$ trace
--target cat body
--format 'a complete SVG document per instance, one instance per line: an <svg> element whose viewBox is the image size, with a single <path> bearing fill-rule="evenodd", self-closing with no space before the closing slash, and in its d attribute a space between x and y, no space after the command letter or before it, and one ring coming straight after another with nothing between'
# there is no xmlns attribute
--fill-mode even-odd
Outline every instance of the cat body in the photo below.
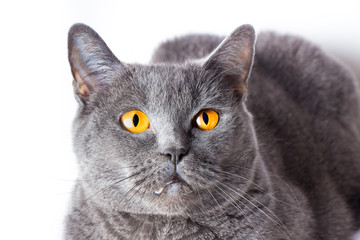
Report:
<svg viewBox="0 0 360 240"><path fill-rule="evenodd" d="M78 114L74 122L74 144L80 167L80 176L74 191L71 213L67 216L66 239L348 239L360 224L360 116L359 98L354 80L346 70L316 47L298 38L267 33L259 34L256 43L253 29L249 26L241 26L224 40L220 37L203 35L191 35L162 44L155 53L149 66L126 64L118 61L99 36L87 26L75 25L69 32L69 58L74 78L74 88L80 105ZM145 113L150 123L147 129L139 133L129 132L121 122L122 116L134 109ZM220 116L217 124L212 130L202 130L196 125L200 113L208 109L214 110Z"/></svg>

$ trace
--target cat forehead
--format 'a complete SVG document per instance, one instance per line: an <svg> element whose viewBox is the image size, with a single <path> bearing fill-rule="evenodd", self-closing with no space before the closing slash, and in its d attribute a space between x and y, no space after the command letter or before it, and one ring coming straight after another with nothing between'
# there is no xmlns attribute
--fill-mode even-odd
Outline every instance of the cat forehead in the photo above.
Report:
<svg viewBox="0 0 360 240"><path fill-rule="evenodd" d="M127 67L124 73L111 85L106 94L105 98L112 99L115 105L131 108L136 108L148 110L155 112L171 113L175 114L175 112L184 114L199 108L199 109L211 105L221 104L221 97L214 84L210 84L204 75L200 66L192 65L155 65L149 66L133 65Z"/></svg>
<svg viewBox="0 0 360 240"><path fill-rule="evenodd" d="M201 68L196 66L190 65L158 65L142 66L136 65L131 69L134 80L147 85L148 86L163 86L167 88L171 91L172 87L178 86L182 86L187 87L195 84L199 80L198 78L201 73Z"/></svg>
<svg viewBox="0 0 360 240"><path fill-rule="evenodd" d="M135 93L137 98L141 97L145 102L147 108L151 108L152 111L164 111L169 112L183 110L187 108L192 108L194 103L199 96L198 91L200 70L189 66L185 67L172 65L157 65L153 66L137 66L132 69L132 79L130 80L134 86L134 88L128 90Z"/></svg>
<svg viewBox="0 0 360 240"><path fill-rule="evenodd" d="M122 75L115 80L111 87L113 91L115 91L121 96L126 96L130 98L140 96L149 100L154 99L158 100L172 98L177 98L181 96L187 96L194 92L198 86L199 76L199 70L192 68L168 65L162 66L163 65L147 66L135 65L127 68Z"/></svg>

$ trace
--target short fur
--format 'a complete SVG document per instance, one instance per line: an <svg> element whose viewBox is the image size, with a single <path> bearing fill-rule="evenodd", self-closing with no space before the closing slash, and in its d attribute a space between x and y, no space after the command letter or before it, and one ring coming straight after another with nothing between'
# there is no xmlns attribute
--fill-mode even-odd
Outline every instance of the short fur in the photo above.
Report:
<svg viewBox="0 0 360 240"><path fill-rule="evenodd" d="M80 164L80 176L74 191L72 206L66 222L66 239L302 239L348 239L360 224L360 114L359 97L354 79L348 71L317 47L299 38L268 33L258 34L254 53L255 36L252 27L247 25L238 28L224 40L220 37L204 35L191 35L163 43L156 51L150 65L126 64L117 60L99 36L87 26L78 23L69 31L69 59L75 80L75 90L85 83L86 91L75 91L80 107L74 123L74 148ZM143 111L149 117L150 129L138 134L131 133L122 127L119 118L126 112L135 109ZM194 119L202 109L213 109L221 116L218 124L213 130L203 131L194 126ZM187 182L172 184L161 194L154 193L175 173Z"/></svg>

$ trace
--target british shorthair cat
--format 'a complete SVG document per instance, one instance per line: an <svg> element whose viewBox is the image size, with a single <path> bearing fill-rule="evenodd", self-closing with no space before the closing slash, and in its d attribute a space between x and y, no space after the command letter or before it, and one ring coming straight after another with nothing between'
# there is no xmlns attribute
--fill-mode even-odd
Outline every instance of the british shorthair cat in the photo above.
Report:
<svg viewBox="0 0 360 240"><path fill-rule="evenodd" d="M79 162L80 175L74 190L71 209L66 220L65 239L276 239L349 239L360 225L360 100L355 80L345 68L317 47L297 37L279 35L269 32L256 35L252 26L246 25L240 26L226 38L209 35L188 35L159 45L149 65L129 64L117 59L97 33L86 25L76 24L70 29L68 42L69 60L74 79L73 85L79 109L73 125L74 149Z"/></svg>

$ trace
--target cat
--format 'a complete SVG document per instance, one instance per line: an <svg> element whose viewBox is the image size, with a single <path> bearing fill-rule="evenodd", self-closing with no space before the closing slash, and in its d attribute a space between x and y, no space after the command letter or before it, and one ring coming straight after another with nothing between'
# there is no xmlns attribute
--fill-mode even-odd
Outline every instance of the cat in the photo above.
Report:
<svg viewBox="0 0 360 240"><path fill-rule="evenodd" d="M68 53L73 79L73 86L79 109L73 125L74 150L78 159L80 174L73 193L71 209L66 219L65 239L302 239L349 239L360 225L360 109L356 81L348 70L317 47L300 38L267 32L256 35L252 25L241 25L226 38L210 35L189 35L165 42L157 48L149 65L130 64L119 61L96 32L84 24L76 24L69 30Z"/></svg>

